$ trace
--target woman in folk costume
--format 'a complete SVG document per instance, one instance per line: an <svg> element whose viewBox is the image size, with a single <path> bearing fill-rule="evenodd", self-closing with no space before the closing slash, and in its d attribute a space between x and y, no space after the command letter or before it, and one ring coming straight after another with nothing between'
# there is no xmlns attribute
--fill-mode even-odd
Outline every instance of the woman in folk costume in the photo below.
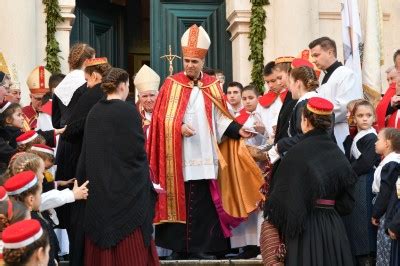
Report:
<svg viewBox="0 0 400 266"><path fill-rule="evenodd" d="M350 118L354 123L357 128L357 133L354 137L349 134L344 143L345 153L350 162L354 170L359 177L355 187L355 206L352 213L342 218L344 222L352 248L352 252L357 264L364 265L367 263L373 264L376 250L376 230L370 222L372 213L372 185L374 169L380 163L380 157L375 151L375 143L377 139L377 135L376 131L372 126L375 120L374 108L371 103L365 100L355 102Z"/></svg>
<svg viewBox="0 0 400 266"><path fill-rule="evenodd" d="M71 113L71 115L67 122L67 126L65 131L62 135L63 140L68 142L70 146L69 162L68 166L71 172L75 173L73 177L78 177L82 174L76 171L77 166L82 147L84 133L84 129L87 116L90 111L95 104L102 99L105 95L101 87L102 81L105 76L111 68L106 57L102 58L91 58L86 60L84 64L84 73L86 81L86 90L79 99L76 104ZM69 234L70 246L70 265L81 265L83 262L84 238L83 229L81 220L84 215L84 210L85 202L75 202L70 208Z"/></svg>
<svg viewBox="0 0 400 266"><path fill-rule="evenodd" d="M90 183L90 196L87 200L83 224L85 236L85 247L84 260L86 266L138 265L136 266L159 265L156 249L152 238L154 211L156 195L149 177L149 171L140 116L133 105L125 101L129 92L129 76L126 71L116 68L112 68L103 79L101 87L105 91L106 97L93 106L87 117L84 131L83 146L77 173L82 173L78 176L79 182L83 182L87 178Z"/></svg>
<svg viewBox="0 0 400 266"><path fill-rule="evenodd" d="M245 108L240 112L241 114L235 119L244 127L258 133L250 138L246 139L245 143L255 148L266 144L268 139L267 125L268 123L268 116L265 109L259 103L259 92L254 85L247 85L242 91L242 101ZM259 240L262 217L262 213L257 210L251 214L247 220L232 230L232 237L230 238L231 248L242 248L242 252L235 257L237 259L247 259L255 257L260 254L259 245ZM263 170L263 164L259 162L260 169Z"/></svg>
<svg viewBox="0 0 400 266"><path fill-rule="evenodd" d="M188 257L196 259L209 259L214 257L206 253L227 250L226 237L230 236L230 229L255 209L257 201L263 199L256 186L262 186L262 176L243 143L232 139L251 136L233 118L227 110L220 84L215 78L202 72L211 39L204 29L193 24L183 35L181 39L184 71L167 78L160 90L153 113L147 146L151 170L154 172L154 181L166 190L166 194L160 194L156 207L156 241L157 245L174 251L170 258L179 259ZM241 186L246 182L239 177L246 177L247 186ZM238 160L234 163L229 163L232 157ZM234 190L239 185L241 190Z"/></svg>
<svg viewBox="0 0 400 266"><path fill-rule="evenodd" d="M70 71L54 90L52 108L52 120L54 128L64 128L69 120L76 104L83 93L87 92L85 76L83 69L85 60L95 57L95 50L87 44L77 43L71 47L68 59ZM68 180L75 177L75 167L70 167L70 165L76 165L75 157L71 156L72 148L72 144L61 136L57 148L55 165L57 165L56 180ZM69 230L70 218L70 207L65 206L56 210L60 221L60 227Z"/></svg>
<svg viewBox="0 0 400 266"><path fill-rule="evenodd" d="M374 204L372 214L372 224L378 226L377 241L377 248L376 265L389 265L391 244L386 232L387 226L386 217L389 216L388 209L390 200L396 195L396 182L400 173L400 149L399 130L392 128L384 128L379 132L377 141L375 147L377 153L383 156L383 160L379 164L374 173L374 180L372 186L372 190L374 194L377 194Z"/></svg>
<svg viewBox="0 0 400 266"><path fill-rule="evenodd" d="M160 82L160 78L158 74L152 69L146 65L143 65L136 75L135 74L134 84L138 94L138 98L137 107L140 114L142 118L142 126L144 133L145 139L147 140L149 132L149 129L156 99L157 99L159 86Z"/></svg>
<svg viewBox="0 0 400 266"><path fill-rule="evenodd" d="M303 111L301 125L304 135L298 144L291 148L282 159L274 176L276 180L264 209L265 223L269 223L276 227L283 238L286 245L287 252L284 265L352 265L352 255L344 226L340 215L349 213L353 207L354 201L352 193L357 177L347 159L332 139L329 133L332 123L333 104L324 98L312 97L307 103ZM262 231L261 246L264 263L270 263L277 260L273 250L271 257L267 257L268 246L271 239L266 231Z"/></svg>
<svg viewBox="0 0 400 266"><path fill-rule="evenodd" d="M316 89L317 89L319 85L317 77L314 70L310 67L311 63L302 59L295 59L293 62L296 67L291 70L289 80L289 89L291 92L293 99L298 100L292 112L288 129L288 137L280 139L268 153L272 163L274 163L301 139L303 133L301 129L301 121L302 111L311 97L316 97L317 95Z"/></svg>

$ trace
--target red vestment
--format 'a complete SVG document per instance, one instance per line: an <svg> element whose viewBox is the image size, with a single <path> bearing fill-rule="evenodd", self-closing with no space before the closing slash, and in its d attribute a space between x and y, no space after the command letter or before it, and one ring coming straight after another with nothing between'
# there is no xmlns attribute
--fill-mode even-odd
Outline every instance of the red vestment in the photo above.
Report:
<svg viewBox="0 0 400 266"><path fill-rule="evenodd" d="M154 222L158 224L167 222L178 223L186 223L185 187L184 184L182 154L182 140L181 129L192 89L194 83L182 72L167 78L161 88L153 111L153 115L150 127L149 137L147 141L147 150L150 167L154 175L153 182L160 184L161 187L166 190L167 194L159 194ZM256 187L254 191L249 192L246 188L231 189L235 184L231 185L229 182L233 183L234 177L230 180L226 180L221 186L221 192L227 196L221 200L229 198L237 199L236 195L241 194L245 199L240 198L240 202L231 202L230 210L240 210L240 211L228 213L235 217L244 217L256 208L256 204L255 199L261 200L263 195L257 195L257 191L262 184L262 178L261 174L252 174L257 181L252 183L252 178L247 176L246 177L248 187ZM226 109L226 104L223 98L223 93L217 80L213 77L204 74L197 84L201 90L203 94L207 120L212 129L212 115L213 101L209 98L212 97L221 107ZM228 169L231 169L242 162L233 163L225 162L228 167L222 167L219 173L229 173ZM258 172L260 172L253 160L250 163L246 162L243 168L250 169L256 168ZM225 140L222 144L222 150L229 143ZM246 206L242 208L234 208L237 206ZM243 184L241 179L238 183ZM231 191L224 191L225 188ZM246 214L243 210L249 211ZM224 113L230 113L226 110ZM252 209L247 206L251 205ZM241 215L234 215L237 213Z"/></svg>
<svg viewBox="0 0 400 266"><path fill-rule="evenodd" d="M31 130L34 130L36 128L37 124L37 119L38 115L35 109L30 105L29 105L22 108L22 111L25 117L25 119L29 126Z"/></svg>
<svg viewBox="0 0 400 266"><path fill-rule="evenodd" d="M377 127L378 131L385 127L395 127L396 123L396 116L398 111L396 111L392 114L386 117L386 113L388 108L391 103L391 99L396 93L396 84L392 83L379 103L376 108L377 122ZM397 123L399 128L400 124L400 123Z"/></svg>

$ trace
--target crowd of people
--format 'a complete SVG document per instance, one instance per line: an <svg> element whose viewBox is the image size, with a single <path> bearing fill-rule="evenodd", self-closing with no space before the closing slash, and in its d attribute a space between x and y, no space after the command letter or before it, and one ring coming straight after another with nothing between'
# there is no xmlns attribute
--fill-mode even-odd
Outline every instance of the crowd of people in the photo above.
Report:
<svg viewBox="0 0 400 266"><path fill-rule="evenodd" d="M87 44L79 43L72 46L68 60L70 71L66 75L48 72L43 66L36 67L27 79L31 103L23 108L20 104L21 91L7 73L0 72L0 207L1 257L5 265L57 265L66 253L71 265L160 265L159 260L243 259L260 258L265 265L400 265L400 133L399 129L400 87L400 49L393 55L394 66L386 71L389 87L377 106L366 100L353 72L338 61L335 41L327 37L318 38L298 57L282 56L266 64L263 71L265 84L262 88L233 81L226 84L222 73L205 67L205 60L211 41L204 28L193 25L182 36L183 71L167 77L160 88L160 76L146 64L132 77L138 100L129 93L130 76L125 70L111 66L106 58L96 57L96 51Z"/></svg>

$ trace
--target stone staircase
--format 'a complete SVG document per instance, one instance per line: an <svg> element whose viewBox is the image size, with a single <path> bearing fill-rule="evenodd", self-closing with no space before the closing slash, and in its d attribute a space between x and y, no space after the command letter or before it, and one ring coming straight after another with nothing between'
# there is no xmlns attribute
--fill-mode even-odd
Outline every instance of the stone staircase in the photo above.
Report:
<svg viewBox="0 0 400 266"><path fill-rule="evenodd" d="M250 259L246 260L181 260L177 261L173 260L161 260L161 265L181 266L188 265L195 265L208 266L227 265L234 266L232 265L248 266L259 265L263 265L261 260L257 259Z"/></svg>
<svg viewBox="0 0 400 266"><path fill-rule="evenodd" d="M160 261L161 265L179 266L192 265L211 266L226 265L233 266L235 265L244 266L263 265L261 260L255 259L249 259L247 260L178 260L180 261L172 260L162 260ZM63 261L58 265L63 266L69 266L69 262L67 261Z"/></svg>

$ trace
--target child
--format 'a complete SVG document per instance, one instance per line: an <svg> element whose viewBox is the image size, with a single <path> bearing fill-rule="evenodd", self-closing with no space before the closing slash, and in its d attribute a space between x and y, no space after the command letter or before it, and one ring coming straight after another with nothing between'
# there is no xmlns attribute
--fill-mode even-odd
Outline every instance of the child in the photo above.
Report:
<svg viewBox="0 0 400 266"><path fill-rule="evenodd" d="M4 173L6 169L10 159L16 151L17 144L16 143L16 138L22 133L23 123L22 110L19 104L6 101L0 104L0 174Z"/></svg>
<svg viewBox="0 0 400 266"><path fill-rule="evenodd" d="M272 163L274 163L292 147L298 143L303 134L301 128L301 118L302 112L308 101L312 97L317 96L316 90L319 86L318 79L313 69L307 66L301 66L291 70L289 78L289 89L293 99L298 100L291 114L288 129L288 136L277 141L276 145L270 149L268 153Z"/></svg>
<svg viewBox="0 0 400 266"><path fill-rule="evenodd" d="M54 189L42 194L42 202L40 208L41 211L52 209L74 201L87 198L88 192L87 186L88 182L84 183L82 186L78 187L76 180L74 183L74 188L71 190L67 188L61 191ZM29 170L35 172L41 183L43 183L45 168L45 163L40 157L35 154L30 153L26 152L22 152L14 156L10 163L9 168L9 175L14 175L24 171L28 171Z"/></svg>
<svg viewBox="0 0 400 266"><path fill-rule="evenodd" d="M58 243L52 227L43 217L40 213L39 209L41 202L42 183L40 179L36 176L35 172L31 171L23 171L13 176L7 180L4 186L9 196L18 201L24 203L27 208L31 211L32 218L39 221L44 231L46 231L49 236L50 242L50 248L49 257L50 257L48 265L57 265L56 261L58 258L57 254L58 252Z"/></svg>
<svg viewBox="0 0 400 266"><path fill-rule="evenodd" d="M266 109L261 106L258 101L259 93L257 89L254 85L247 85L242 91L242 101L245 108L241 111L241 115L237 117L237 121L242 124L244 128L257 132L253 138L246 139L246 144L253 146L260 146L267 143L268 135L266 128L267 123L266 118ZM237 259L247 259L256 257L260 254L259 245L259 238L262 219L262 214L259 210L250 215L248 219L232 231L231 244L231 248L242 248L242 252L235 257Z"/></svg>
<svg viewBox="0 0 400 266"><path fill-rule="evenodd" d="M257 89L254 85L247 85L242 91L242 100L244 107L237 118L238 123L242 124L246 128L257 133L255 136L246 140L246 143L255 146L259 146L265 144L267 139L268 134L266 128L266 116L265 109L260 106L258 101L259 93Z"/></svg>
<svg viewBox="0 0 400 266"><path fill-rule="evenodd" d="M23 125L24 121L21 107L18 103L3 102L1 106L0 113L1 111L0 120L0 137L4 139L9 145L15 149L17 148L16 138L22 134Z"/></svg>
<svg viewBox="0 0 400 266"><path fill-rule="evenodd" d="M34 130L33 130L23 133L16 138L17 147L17 151L20 152L26 151L30 149L30 147L34 144L45 144L46 142L46 140Z"/></svg>
<svg viewBox="0 0 400 266"><path fill-rule="evenodd" d="M380 164L376 169L374 175L374 179L372 187L372 191L377 194L372 213L372 224L379 227L377 237L377 260L376 258L377 265L389 265L390 251L390 242L385 233L385 218L387 211L389 202L391 197L395 197L396 189L395 184L400 173L400 134L398 130L391 128L383 128L378 135L378 140L375 145L376 152L384 157Z"/></svg>
<svg viewBox="0 0 400 266"><path fill-rule="evenodd" d="M44 162L45 168L43 184L43 192L46 192L50 190L55 189L61 186L62 187L67 186L74 183L75 179L71 179L66 181L59 180L55 181L54 177L55 175L56 167L54 164L55 157L54 156L54 150L50 147L46 145L42 144L33 144L27 152L38 155Z"/></svg>
<svg viewBox="0 0 400 266"><path fill-rule="evenodd" d="M347 110L346 117L349 127L349 131L350 131L349 135L352 137L354 137L357 133L357 127L355 124L354 118L352 115L355 104L359 102L364 101L364 99L357 99L350 101L347 105Z"/></svg>
<svg viewBox="0 0 400 266"><path fill-rule="evenodd" d="M20 203L20 202L9 199L6 191L3 186L0 186L0 236L1 236L4 230L10 225L22 220L31 219L30 213L24 204ZM3 243L1 237L0 238L0 265L3 265Z"/></svg>
<svg viewBox="0 0 400 266"><path fill-rule="evenodd" d="M43 189L44 192L73 184L76 178L65 181L61 180L55 181L54 177L55 177L56 166L54 164L54 153L53 149L45 145L41 144L34 144L29 151L30 152L39 156L44 162L46 170L44 174ZM56 228L54 230L57 236L59 242L60 248L60 256L62 256L69 253L69 242L67 233L65 229ZM48 210L49 217L52 221L55 226L59 226L59 220L56 212L53 208ZM66 191L71 191L67 189Z"/></svg>
<svg viewBox="0 0 400 266"><path fill-rule="evenodd" d="M7 265L47 265L49 262L49 239L45 230L43 230L39 222L35 220L23 220L11 225L5 229L2 235L4 246L4 260Z"/></svg>
<svg viewBox="0 0 400 266"><path fill-rule="evenodd" d="M398 177L396 182L395 197L392 197L388 208L386 222L385 226L391 239L391 248L390 265L395 266L400 265L400 241L399 243L400 237L400 178Z"/></svg>
<svg viewBox="0 0 400 266"><path fill-rule="evenodd" d="M380 159L379 155L375 153L375 143L377 139L377 135L376 131L372 126L375 121L375 110L371 103L365 100L355 101L349 119L351 119L356 127L358 133L353 137L349 134L343 144L345 148L345 153L351 164L353 169L359 177L355 187L355 204L352 213L342 218L344 222L352 249L352 253L358 264L363 265L367 263L373 264L376 250L376 231L370 222L372 209L372 185L374 168L379 164Z"/></svg>

